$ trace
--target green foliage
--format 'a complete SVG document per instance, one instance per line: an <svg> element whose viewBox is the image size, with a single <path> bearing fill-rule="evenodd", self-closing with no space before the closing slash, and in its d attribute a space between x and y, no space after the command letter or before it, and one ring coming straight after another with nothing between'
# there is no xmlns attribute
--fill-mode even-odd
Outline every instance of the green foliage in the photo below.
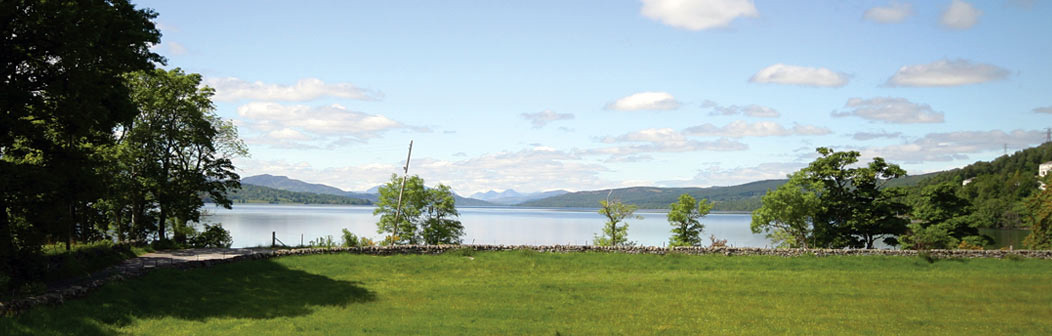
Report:
<svg viewBox="0 0 1052 336"><path fill-rule="evenodd" d="M191 245L196 248L229 248L232 244L232 238L229 232L220 225L212 225L204 224L204 230L191 237L189 241Z"/></svg>
<svg viewBox="0 0 1052 336"><path fill-rule="evenodd" d="M374 246L377 244L368 238L363 236L359 237L345 228L342 231L342 235L341 246L348 247L355 247Z"/></svg>
<svg viewBox="0 0 1052 336"><path fill-rule="evenodd" d="M275 204L284 203L307 204L327 204L350 205L368 205L373 203L368 200L335 195L311 193L307 192L295 192L248 184L242 184L240 189L228 193L226 197L234 203L268 203ZM212 202L211 197L206 197L204 202Z"/></svg>
<svg viewBox="0 0 1052 336"><path fill-rule="evenodd" d="M392 244L460 244L464 232L462 223L455 218L459 216L455 203L455 199L450 187L440 184L435 188L429 189L424 186L424 180L418 176L412 176L405 179L405 189L402 188L402 179L392 173L391 181L379 188L379 199L373 214L381 216L378 226L378 233L390 233L389 239ZM401 206L397 203L401 193Z"/></svg>
<svg viewBox="0 0 1052 336"><path fill-rule="evenodd" d="M1031 249L1052 249L1052 173L1045 178L1046 188L1031 196L1025 200L1026 214L1027 223L1031 226L1031 232L1024 240L1024 245Z"/></svg>
<svg viewBox="0 0 1052 336"><path fill-rule="evenodd" d="M99 152L115 142L114 127L132 119L136 112L121 74L132 71L153 69L155 62L163 62L163 58L150 51L150 46L160 42L160 33L151 21L157 15L151 11L137 9L126 0L98 1L29 1L13 0L0 5L0 97L0 243L0 273L8 277L4 291L41 277L45 269L39 266L40 248L47 241L65 241L68 249L74 240L90 240L102 238L92 204L107 192L104 168L106 160Z"/></svg>
<svg viewBox="0 0 1052 336"><path fill-rule="evenodd" d="M779 247L806 248L811 247L809 240L812 233L812 225L817 215L821 210L821 203L816 190L820 190L821 186L804 180L801 172L791 175L789 182L766 194L762 197L763 206L753 212L750 227L753 233L767 232L769 238L776 242Z"/></svg>
<svg viewBox="0 0 1052 336"><path fill-rule="evenodd" d="M331 235L328 235L323 237L319 237L316 239L308 241L308 246L315 248L330 248L338 246L333 239Z"/></svg>
<svg viewBox="0 0 1052 336"><path fill-rule="evenodd" d="M909 224L907 232L899 237L903 247L913 249L950 249L960 246L963 241L969 244L985 245L989 239L980 236L978 228L974 226L971 204L966 200L958 196L959 186L952 183L946 182L924 187L919 193L910 198L914 208L910 216L916 221Z"/></svg>
<svg viewBox="0 0 1052 336"><path fill-rule="evenodd" d="M968 201L973 207L973 216L971 220L976 227L988 227L1013 228L1028 225L1024 221L1028 211L1024 200L1030 196L1039 192L1037 174L1039 165L1052 160L1052 143L1046 143L1041 145L1016 152L1010 155L1002 156L990 162L977 162L967 166L934 175L913 189L913 193L918 193L925 187L942 183L951 183L959 186L966 180L972 180L961 188L960 197Z"/></svg>
<svg viewBox="0 0 1052 336"><path fill-rule="evenodd" d="M904 217L909 210L908 206L902 202L905 194L900 188L883 188L887 181L905 176L906 172L897 165L888 163L878 156L866 166L856 167L860 153L855 151L839 152L823 147L816 150L822 155L799 172L800 178L810 183L810 186L820 186L817 192L821 206L812 223L812 239L815 247L841 248L846 247L863 248L873 248L876 240L882 237L885 244L897 245L896 236L905 232L907 221Z"/></svg>
<svg viewBox="0 0 1052 336"><path fill-rule="evenodd" d="M636 206L623 203L618 200L611 201L607 200L600 200L600 205L599 214L603 215L607 220L602 229L602 235L595 235L594 240L594 244L598 246L630 246L635 244L627 240L628 222L620 226L617 225L630 218L638 219L642 219L642 216L632 215L637 210Z"/></svg>
<svg viewBox="0 0 1052 336"><path fill-rule="evenodd" d="M669 244L670 247L681 246L701 246L701 233L705 226L700 222L700 218L708 214L712 208L714 206L706 200L696 201L693 197L688 194L682 194L677 202L670 204L667 216L669 223L673 226L672 233Z"/></svg>

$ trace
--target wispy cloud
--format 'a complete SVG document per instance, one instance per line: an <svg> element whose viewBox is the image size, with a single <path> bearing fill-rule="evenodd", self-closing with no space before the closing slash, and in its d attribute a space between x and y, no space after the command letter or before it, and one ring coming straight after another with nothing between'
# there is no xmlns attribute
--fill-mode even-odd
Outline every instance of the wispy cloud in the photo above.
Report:
<svg viewBox="0 0 1052 336"><path fill-rule="evenodd" d="M522 113L521 116L525 119L530 121L534 128L541 128L551 122L561 120L569 120L574 119L574 115L569 113L556 113L550 110L543 110L545 111L534 113Z"/></svg>
<svg viewBox="0 0 1052 336"><path fill-rule="evenodd" d="M904 98L886 97L878 97L869 99L851 98L847 101L842 110L832 112L832 116L839 117L855 116L872 121L899 124L922 123L944 123L944 114L933 110L930 105L914 103Z"/></svg>
<svg viewBox="0 0 1052 336"><path fill-rule="evenodd" d="M994 65L977 63L962 59L952 60L945 59L926 64L903 66L887 81L886 86L939 87L956 86L980 83L1004 79L1011 73L1005 69Z"/></svg>
<svg viewBox="0 0 1052 336"><path fill-rule="evenodd" d="M292 85L270 84L259 81L251 82L233 77L224 77L222 78L205 78L204 84L216 89L216 94L212 99L219 101L253 100L262 101L306 101L328 97L361 100L379 100L383 98L383 94L379 92L360 88L350 83L328 83L316 78L307 78L301 79Z"/></svg>
<svg viewBox="0 0 1052 336"><path fill-rule="evenodd" d="M1034 108L1033 111L1033 112L1037 113L1041 113L1052 114L1052 106L1047 106L1043 107Z"/></svg>
<svg viewBox="0 0 1052 336"><path fill-rule="evenodd" d="M792 85L820 87L841 87L847 84L849 80L849 76L826 68L789 65L779 63L767 67L761 70L752 76L749 81L753 83L768 83Z"/></svg>
<svg viewBox="0 0 1052 336"><path fill-rule="evenodd" d="M969 158L968 154L990 151L999 151L1005 146L1015 149L1024 148L1041 143L1044 138L1044 132L1035 130L1016 130L1009 132L998 130L990 131L969 131L938 133L930 133L918 139L902 144L861 150L863 154L870 157L877 156L883 157L889 160L906 163L920 163L932 161L943 161L964 160Z"/></svg>
<svg viewBox="0 0 1052 336"><path fill-rule="evenodd" d="M752 166L743 166L724 168L719 165L714 165L698 170L697 174L691 179L658 181L657 185L672 187L697 187L730 186L763 180L778 179L786 179L788 175L806 166L808 164L796 162L770 162Z"/></svg>
<svg viewBox="0 0 1052 336"><path fill-rule="evenodd" d="M780 116L780 113L776 110L772 108L764 106L752 104L741 106L736 105L722 106L715 102L710 100L706 100L700 105L704 108L711 109L710 115L717 116L730 116L743 114L750 117L765 118L776 118Z"/></svg>
<svg viewBox="0 0 1052 336"><path fill-rule="evenodd" d="M895 2L894 1L885 7L874 7L866 10L863 15L864 19L879 23L898 23L903 21L908 17L913 14L913 9L912 4Z"/></svg>
<svg viewBox="0 0 1052 336"><path fill-rule="evenodd" d="M951 4L944 10L940 22L944 26L953 29L961 30L970 28L979 22L979 18L983 13L967 2L959 0L953 0Z"/></svg>
<svg viewBox="0 0 1052 336"><path fill-rule="evenodd" d="M640 92L618 99L611 103L607 104L605 108L609 110L631 111L648 110L673 110L677 109L682 105L672 95L666 92Z"/></svg>
<svg viewBox="0 0 1052 336"><path fill-rule="evenodd" d="M708 29L726 27L735 19L741 17L757 17L759 13L751 0L643 0L643 5L640 11L644 16L661 22L669 26L696 31Z"/></svg>
<svg viewBox="0 0 1052 336"><path fill-rule="evenodd" d="M708 123L687 128L682 133L689 136L710 137L733 137L731 138L748 137L784 136L797 135L823 135L833 133L828 128L809 125L796 125L790 128L787 128L777 123L769 121L763 121L752 123L739 120L730 123L724 126L717 126Z"/></svg>
<svg viewBox="0 0 1052 336"><path fill-rule="evenodd" d="M892 133L882 130L879 132L857 132L851 135L852 138L856 140L863 141L884 138L898 138L902 136L902 132L896 132Z"/></svg>

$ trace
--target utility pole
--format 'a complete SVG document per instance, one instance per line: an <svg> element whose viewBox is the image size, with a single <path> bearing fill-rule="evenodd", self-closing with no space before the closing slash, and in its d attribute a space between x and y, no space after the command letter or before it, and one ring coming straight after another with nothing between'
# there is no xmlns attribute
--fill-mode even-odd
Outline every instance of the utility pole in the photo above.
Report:
<svg viewBox="0 0 1052 336"><path fill-rule="evenodd" d="M413 140L410 140L409 148L405 166L403 167L404 173L396 208L396 213L394 227L392 233L392 238L397 237L398 232L398 228L397 226L400 221L401 217L401 206L403 195L405 189L405 185L407 181L408 170L412 152ZM394 242L392 239L392 245Z"/></svg>
<svg viewBox="0 0 1052 336"><path fill-rule="evenodd" d="M1046 139L1045 143L1052 143L1052 128L1046 128Z"/></svg>
<svg viewBox="0 0 1052 336"><path fill-rule="evenodd" d="M1004 155L1007 155L1007 144L1004 144Z"/></svg>

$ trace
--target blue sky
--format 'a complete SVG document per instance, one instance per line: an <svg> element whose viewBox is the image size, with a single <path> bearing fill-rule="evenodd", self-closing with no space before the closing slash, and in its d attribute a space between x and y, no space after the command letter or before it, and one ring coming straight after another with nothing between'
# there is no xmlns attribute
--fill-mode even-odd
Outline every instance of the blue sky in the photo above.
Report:
<svg viewBox="0 0 1052 336"><path fill-rule="evenodd" d="M460 194L509 189L527 192L557 189L582 190L641 185L707 187L783 177L812 161L817 146L860 151L866 158L881 156L916 174L952 168L1001 155L1006 144L1010 152L1042 143L1052 120L1052 4L1048 1L834 1L648 0L644 1L304 1L137 1L138 6L155 9L163 37L154 50L168 58L168 65L204 75L206 84L215 88L218 114L236 121L252 155L235 161L244 176L268 173L354 190L365 190L400 172L409 140L415 140L411 170L431 184L448 183Z"/></svg>

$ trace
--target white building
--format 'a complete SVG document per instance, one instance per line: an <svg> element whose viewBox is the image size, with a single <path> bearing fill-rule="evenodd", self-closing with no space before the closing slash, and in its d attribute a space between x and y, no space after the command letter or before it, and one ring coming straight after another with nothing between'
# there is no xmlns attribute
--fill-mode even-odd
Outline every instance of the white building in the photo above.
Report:
<svg viewBox="0 0 1052 336"><path fill-rule="evenodd" d="M1052 161L1051 161L1044 163L1039 166L1039 172L1038 176L1041 177L1045 177L1051 170L1052 172Z"/></svg>

